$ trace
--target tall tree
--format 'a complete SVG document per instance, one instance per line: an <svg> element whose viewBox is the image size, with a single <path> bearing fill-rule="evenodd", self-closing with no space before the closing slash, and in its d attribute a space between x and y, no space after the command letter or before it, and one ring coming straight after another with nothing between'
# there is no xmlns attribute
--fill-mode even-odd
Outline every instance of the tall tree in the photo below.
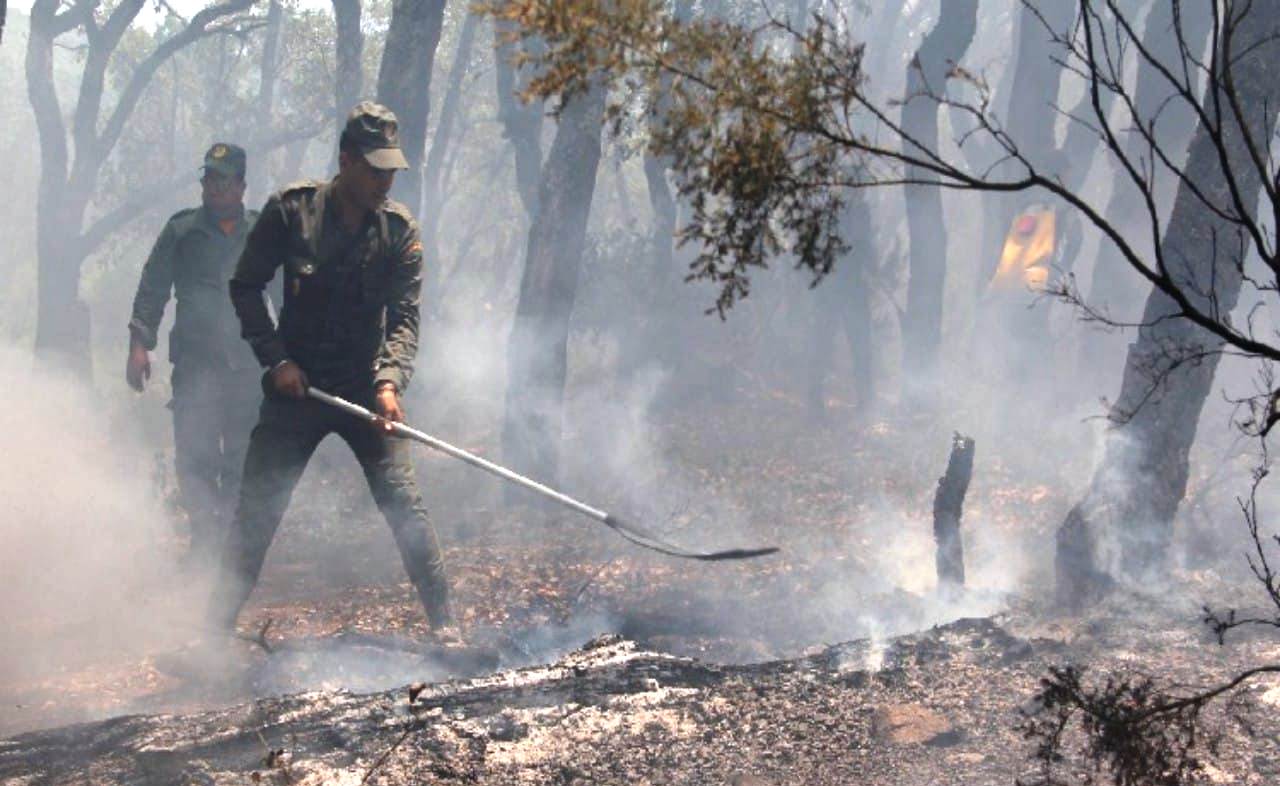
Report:
<svg viewBox="0 0 1280 786"><path fill-rule="evenodd" d="M674 261L673 246L675 238L677 215L677 207L667 179L670 162L669 158L655 156L645 150L642 167L646 182L652 216L651 223L651 237L654 268L660 277L671 276ZM670 87L671 75L666 75L654 95L648 96L649 104L648 117L652 123L666 111L665 97ZM687 20L692 13L693 0L676 0L674 13L676 19Z"/></svg>
<svg viewBox="0 0 1280 786"><path fill-rule="evenodd" d="M415 210L420 205L422 194L422 165L425 152L429 109L430 85L436 52L441 35L446 0L393 0L392 13L379 71L377 86L378 101L395 111L399 120L402 146L410 168L396 179L394 196Z"/></svg>
<svg viewBox="0 0 1280 786"><path fill-rule="evenodd" d="M1152 57L1138 59L1133 114L1147 122L1158 143L1181 163L1196 125L1195 108L1177 98L1161 73L1161 67L1177 67L1183 60L1183 47L1199 56L1204 52L1211 34L1212 17L1207 4L1154 2L1146 19L1142 44ZM1105 243L1099 248L1088 291L1092 305L1121 321L1130 321L1138 313L1149 290L1142 280L1135 277L1114 245ZM1092 330L1083 335L1079 368L1097 386L1109 390L1115 383L1115 368L1095 360L1116 355L1124 348L1124 332ZM1105 212L1110 222L1128 232L1138 231L1146 219L1140 198L1123 178L1116 178ZM1134 132L1126 137L1127 156L1135 160L1143 154L1146 143L1143 134Z"/></svg>
<svg viewBox="0 0 1280 786"><path fill-rule="evenodd" d="M947 259L947 243L940 192L928 170L918 167L907 167L904 192L910 241L907 304L903 327L903 376L909 387L916 386L926 400L932 398L927 392L936 382ZM935 26L924 38L907 72L907 97L902 111L903 145L929 151L938 149L938 107L951 71L968 49L976 32L978 0L951 0L943 3Z"/></svg>
<svg viewBox="0 0 1280 786"><path fill-rule="evenodd" d="M462 102L463 82L470 69L473 43L480 16L467 10L459 33L457 46L442 102L440 114L423 169L423 196L420 214L426 258L431 261L433 277L438 275L438 240L439 214L443 206L442 182L446 157L451 149Z"/></svg>
<svg viewBox="0 0 1280 786"><path fill-rule="evenodd" d="M1071 510L1058 533L1058 590L1062 601L1078 604L1096 596L1111 575L1140 579L1164 568L1174 516L1185 494L1189 470L1189 454L1221 354L1234 329L1231 317L1245 280L1245 258L1251 242L1261 239L1267 260L1274 259L1274 229L1261 231L1256 202L1265 187L1271 206L1277 203L1268 154L1280 107L1280 83L1273 70L1280 27L1280 0L1253 0L1249 3L1227 3L1222 35L1215 35L1208 85L1167 227L1156 254L1157 267L1173 290L1157 285L1147 300L1137 338L1129 348L1120 392L1111 414L1117 425L1108 435L1103 458L1083 499ZM1194 84L1177 86L1178 98L1194 107ZM1181 49L1175 62L1199 62L1200 50ZM1149 155L1164 141L1151 132L1146 142ZM1151 228L1161 226L1150 206L1144 219Z"/></svg>
<svg viewBox="0 0 1280 786"><path fill-rule="evenodd" d="M1063 159L1056 154L1055 127L1060 114L1059 100L1062 62L1052 54L1058 50L1054 40L1069 28L1077 12L1076 4L1051 0L1032 0L1019 3L1013 30L1014 56L1008 69L1010 76L1002 81L1004 122L1022 157L1048 170L1056 170ZM1026 205L1027 197L1021 193L1001 194L990 194L983 202L983 221L977 282L980 293L997 267L1006 234L1013 220ZM1018 163L1004 159L1003 164L1006 171L1018 168ZM1004 150L995 149L989 152L999 158L1004 158ZM1087 169L1087 162L1076 162L1074 169Z"/></svg>
<svg viewBox="0 0 1280 786"><path fill-rule="evenodd" d="M509 20L494 16L493 25L495 56L495 75L499 118L514 155L517 190L526 213L531 218L536 214L542 161L542 142L543 110L540 102L523 101L521 96L528 81L521 78L515 62L519 55L537 51L539 47L534 39L515 40L519 27Z"/></svg>
<svg viewBox="0 0 1280 786"><path fill-rule="evenodd" d="M604 89L592 89L567 99L560 112L556 134L542 170L537 201L537 212L530 226L518 304L508 348L506 407L502 436L504 459L515 468L551 480L559 474L564 394L568 365L568 337L600 157L605 98Z"/></svg>
<svg viewBox="0 0 1280 786"><path fill-rule="evenodd" d="M255 124L260 129L270 129L274 126L275 97L280 61L280 52L283 27L283 7L279 0L271 0L268 10L261 57ZM271 189L266 150L255 149L247 152L257 160L249 171L249 178L252 189L253 202L265 201L266 195Z"/></svg>
<svg viewBox="0 0 1280 786"><path fill-rule="evenodd" d="M206 8L138 61L111 108L104 107L105 81L109 64L129 27L146 4L146 0L125 0L105 11L93 0L80 0L65 8L60 0L36 0L32 8L25 67L29 98L39 133L41 170L37 201L37 240L38 274L36 352L42 360L88 375L90 371L90 315L79 294L80 274L86 258L108 236L147 209L156 195L152 191L136 194L85 225L86 211L95 194L98 177L158 68L178 51L207 36L230 29L236 15L248 9L254 0L233 0ZM58 37L76 31L83 37L85 47L83 76L73 108L66 112L54 87L53 55ZM161 191L174 186L161 183Z"/></svg>
<svg viewBox="0 0 1280 786"><path fill-rule="evenodd" d="M347 112L359 101L363 91L363 71L362 62L364 38L361 26L362 7L361 0L332 0L336 33L335 46L335 71L334 88L336 119L336 129L340 133L345 124Z"/></svg>
<svg viewBox="0 0 1280 786"><path fill-rule="evenodd" d="M872 349L871 281L872 261L875 257L875 239L866 190L851 193L841 218L841 234L849 240L849 250L837 259L832 271L812 295L816 314L809 343L810 359L808 395L811 414L820 418L826 415L825 381L834 357L835 339L842 333L847 341L858 415L865 416L873 407L876 387L874 376Z"/></svg>

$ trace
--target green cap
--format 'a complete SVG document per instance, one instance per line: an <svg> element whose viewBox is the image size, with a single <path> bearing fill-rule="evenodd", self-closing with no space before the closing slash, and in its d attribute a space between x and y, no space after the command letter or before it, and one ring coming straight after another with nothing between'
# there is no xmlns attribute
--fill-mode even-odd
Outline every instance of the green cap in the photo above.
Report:
<svg viewBox="0 0 1280 786"><path fill-rule="evenodd" d="M410 166L400 147L397 118L393 112L383 105L368 100L356 105L350 112L343 134L344 139L358 148L370 165L379 170L406 169Z"/></svg>
<svg viewBox="0 0 1280 786"><path fill-rule="evenodd" d="M203 169L243 180L246 172L246 153L244 149L238 146L226 143L219 142L212 145L206 153L204 159Z"/></svg>

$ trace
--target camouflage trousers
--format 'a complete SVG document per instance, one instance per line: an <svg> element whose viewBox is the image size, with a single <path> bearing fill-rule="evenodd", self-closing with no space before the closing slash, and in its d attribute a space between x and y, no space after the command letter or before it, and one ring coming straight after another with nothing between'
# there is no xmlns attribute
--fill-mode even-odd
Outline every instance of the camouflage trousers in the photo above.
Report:
<svg viewBox="0 0 1280 786"><path fill-rule="evenodd" d="M180 502L190 521L191 556L201 561L214 558L229 526L239 492L243 466L260 391L256 373L182 363L174 366L172 377L173 397L170 407L173 415L176 477Z"/></svg>
<svg viewBox="0 0 1280 786"><path fill-rule="evenodd" d="M215 592L210 611L214 625L231 628L258 579L267 552L296 485L316 448L324 437L334 432L348 444L360 465L375 502L390 527L407 572L434 628L449 623L448 586L440 545L416 482L408 441L387 436L372 425L314 399L295 400L269 396L262 401L258 423L252 431L236 515L223 550L220 583ZM372 408L372 392L353 398L356 402Z"/></svg>

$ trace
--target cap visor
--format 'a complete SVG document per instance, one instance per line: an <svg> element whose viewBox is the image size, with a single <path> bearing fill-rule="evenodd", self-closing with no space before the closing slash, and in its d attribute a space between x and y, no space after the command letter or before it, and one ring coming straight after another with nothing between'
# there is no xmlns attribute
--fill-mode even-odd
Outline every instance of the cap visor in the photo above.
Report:
<svg viewBox="0 0 1280 786"><path fill-rule="evenodd" d="M206 171L211 171L225 176L242 178L244 174L238 167L228 162L213 162L204 164L201 168Z"/></svg>
<svg viewBox="0 0 1280 786"><path fill-rule="evenodd" d="M380 148L365 152L364 156L367 162L375 168L386 170L399 170L408 169L409 165L402 151L398 148Z"/></svg>

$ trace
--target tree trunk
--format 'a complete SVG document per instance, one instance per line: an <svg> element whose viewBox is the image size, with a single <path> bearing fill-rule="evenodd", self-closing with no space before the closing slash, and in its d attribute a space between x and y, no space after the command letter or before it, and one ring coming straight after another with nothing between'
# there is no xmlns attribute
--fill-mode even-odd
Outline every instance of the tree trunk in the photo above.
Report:
<svg viewBox="0 0 1280 786"><path fill-rule="evenodd" d="M964 501L971 479L975 447L974 439L956 433L953 438L947 467L943 476L939 479L933 506L933 530L937 547L935 563L939 588L961 589L965 583L963 548L960 526Z"/></svg>
<svg viewBox="0 0 1280 786"><path fill-rule="evenodd" d="M1095 122L1090 122L1094 117L1091 91L1086 89L1070 112L1070 117L1083 119L1088 122L1067 121L1059 161L1066 169L1057 173L1069 190L1076 192L1083 187L1094 158L1098 151L1105 149L1098 137ZM1105 12L1104 19L1114 20L1117 13L1123 19L1135 24L1140 17L1143 7L1151 4L1144 0L1117 0L1116 13L1112 13L1107 9L1099 9ZM1103 112L1110 112L1115 102L1114 93L1104 90L1099 96ZM1156 2L1155 6L1160 6L1170 13L1170 3ZM1188 133L1193 120L1188 118ZM1144 42L1148 45L1154 42L1147 38Z"/></svg>
<svg viewBox="0 0 1280 786"><path fill-rule="evenodd" d="M423 194L420 216L425 255L428 261L429 297L425 299L430 309L438 309L440 280L438 245L439 214L443 206L442 181L445 158L450 149L454 130L461 105L462 83L469 69L475 32L480 16L469 11L463 21L434 136L424 165Z"/></svg>
<svg viewBox="0 0 1280 786"><path fill-rule="evenodd" d="M652 274L651 300L665 299L667 293L685 288L683 272L676 269L675 240L678 224L678 205L668 179L671 158L655 156L645 148L642 164L651 215L649 230L649 247L647 258ZM632 374L654 359L672 369L676 359L663 354L662 348L671 344L663 340L662 333L671 327L669 321L661 319L657 313L651 313L636 329L621 331L619 338L619 373L625 376ZM671 75L663 73L660 78L659 86L650 100L646 120L651 130L669 108L668 95L672 80ZM676 0L672 16L678 21L687 22L692 14L693 0Z"/></svg>
<svg viewBox="0 0 1280 786"><path fill-rule="evenodd" d="M1182 318L1172 299L1155 289L1147 301L1137 338L1129 347L1121 390L1111 416L1119 424L1108 433L1104 456L1083 499L1068 516L1058 534L1057 571L1059 599L1070 604L1088 603L1107 584L1106 575L1140 580L1165 564L1174 515L1185 493L1189 469L1188 457L1224 342ZM1191 189L1180 186L1161 246L1166 259L1179 261L1170 274L1185 294L1207 312L1229 315L1238 300L1243 279L1232 249L1248 247L1231 225L1217 218ZM1275 129L1280 87L1270 66L1275 52L1265 44L1280 31L1280 0L1255 0L1248 20L1234 32L1232 76L1254 140L1270 141ZM1202 191L1209 204L1227 209L1232 203L1220 156L1209 129L1200 124L1195 130L1184 172ZM1254 212L1262 178L1251 160L1239 127L1227 114L1221 125L1227 162L1248 211ZM1211 92L1204 100L1209 116L1214 116Z"/></svg>
<svg viewBox="0 0 1280 786"><path fill-rule="evenodd" d="M425 151L431 82L434 60L441 34L446 0L394 0L391 20L379 72L377 90L378 101L392 109L398 117L402 146L410 168L401 173L394 185L393 196L416 211L422 196L422 164Z"/></svg>
<svg viewBox="0 0 1280 786"><path fill-rule="evenodd" d="M903 329L903 376L909 393L922 394L926 401L933 397L928 393L935 383L940 338L947 251L940 189L928 184L904 187L910 243L907 306ZM907 98L902 115L903 130L925 150L936 150L938 143L938 97L945 94L949 68L963 57L975 35L978 0L950 0L942 4L938 21L922 42L907 73ZM909 167L906 174L909 179L930 180L929 174L922 169Z"/></svg>
<svg viewBox="0 0 1280 786"><path fill-rule="evenodd" d="M865 191L850 191L841 219L840 232L850 243L850 251L837 260L832 270L811 295L815 311L810 346L808 393L810 414L820 419L827 415L825 384L832 363L837 334L844 332L850 353L850 365L859 415L866 415L873 407L875 387L871 347L871 316L869 292L868 269L875 257L874 235L870 209Z"/></svg>
<svg viewBox="0 0 1280 786"><path fill-rule="evenodd" d="M1040 0L1032 5L1021 4L1014 31L1015 56L1006 70L1007 99L998 100L1005 108L1004 124L1011 138L1017 142L1020 151L1034 164L1047 170L1056 168L1054 129L1059 113L1057 100L1060 90L1061 65L1052 57L1055 49L1050 30L1060 34L1069 32L1068 27L1076 14L1076 3L1051 0ZM1013 219L1029 200L1025 194L996 194L988 194L982 203L982 235L978 252L980 256L974 292L975 299L980 298L997 266L1007 231ZM995 158L982 162L985 168L1004 156L1003 151L994 148L987 152Z"/></svg>
<svg viewBox="0 0 1280 786"><path fill-rule="evenodd" d="M553 482L558 476L569 328L601 150L601 131L605 101L604 91L597 89L570 99L560 115L556 135L543 170L538 195L538 212L531 224L517 310L508 349L508 372L503 442L504 457L512 468Z"/></svg>
<svg viewBox="0 0 1280 786"><path fill-rule="evenodd" d="M511 143L515 159L517 189L526 213L531 218L536 214L542 165L541 140L543 112L541 104L524 102L517 96L522 86L512 61L516 54L516 44L505 39L515 31L508 22L494 19L495 71L499 117L505 135Z"/></svg>
<svg viewBox="0 0 1280 786"><path fill-rule="evenodd" d="M362 9L360 0L332 0L336 30L335 51L335 77L336 127L339 135L344 128L348 112L360 99L363 89L362 55L363 47L363 34L360 27Z"/></svg>
<svg viewBox="0 0 1280 786"><path fill-rule="evenodd" d="M279 50L283 24L283 8L279 0L272 0L269 6L264 36L257 107L257 121L255 130L242 129L242 139L265 138L273 126L275 88L278 77L279 63ZM250 183L250 204L262 204L272 189L268 151L264 148L248 151L253 160L248 163L248 176Z"/></svg>
<svg viewBox="0 0 1280 786"><path fill-rule="evenodd" d="M68 189L69 152L61 107L54 89L53 68L54 40L59 33L56 2L38 2L32 8L25 67L29 98L39 132L41 164L36 213L37 275L37 320L35 342L36 355L47 364L71 369L86 376L90 369L88 311L78 295L80 269L83 259L77 258L70 243L77 237L83 216L83 199L77 210Z"/></svg>
<svg viewBox="0 0 1280 786"><path fill-rule="evenodd" d="M85 202L69 194L61 198L38 198L37 211L37 319L34 349L36 356L45 366L69 372L82 379L90 380L92 371L90 311L79 295L80 276L86 256L79 243L79 236L68 232L66 228L80 226L83 220Z"/></svg>
<svg viewBox="0 0 1280 786"><path fill-rule="evenodd" d="M1157 140L1176 164L1181 165L1196 121L1193 108L1180 101L1169 101L1171 88L1155 66L1143 59L1138 65L1134 99L1138 116L1147 119L1158 118L1154 129ZM1145 296L1149 295L1149 284L1133 272L1112 244L1104 242L1099 249L1088 293L1091 306L1103 310L1119 321L1132 322ZM1086 331L1081 344L1079 368L1099 390L1110 388L1114 383L1114 367L1096 360L1116 356L1123 350L1124 332ZM1148 15L1143 32L1143 44L1165 66L1176 66L1181 60L1174 30L1175 21L1173 3L1156 1ZM1130 188L1123 173L1116 172L1105 214L1109 222L1127 236L1138 236L1148 218L1136 193ZM1211 15L1203 3L1182 4L1178 20L1190 48L1199 56L1205 49L1211 32ZM1125 152L1132 161L1144 156L1145 143L1139 133L1130 133Z"/></svg>

